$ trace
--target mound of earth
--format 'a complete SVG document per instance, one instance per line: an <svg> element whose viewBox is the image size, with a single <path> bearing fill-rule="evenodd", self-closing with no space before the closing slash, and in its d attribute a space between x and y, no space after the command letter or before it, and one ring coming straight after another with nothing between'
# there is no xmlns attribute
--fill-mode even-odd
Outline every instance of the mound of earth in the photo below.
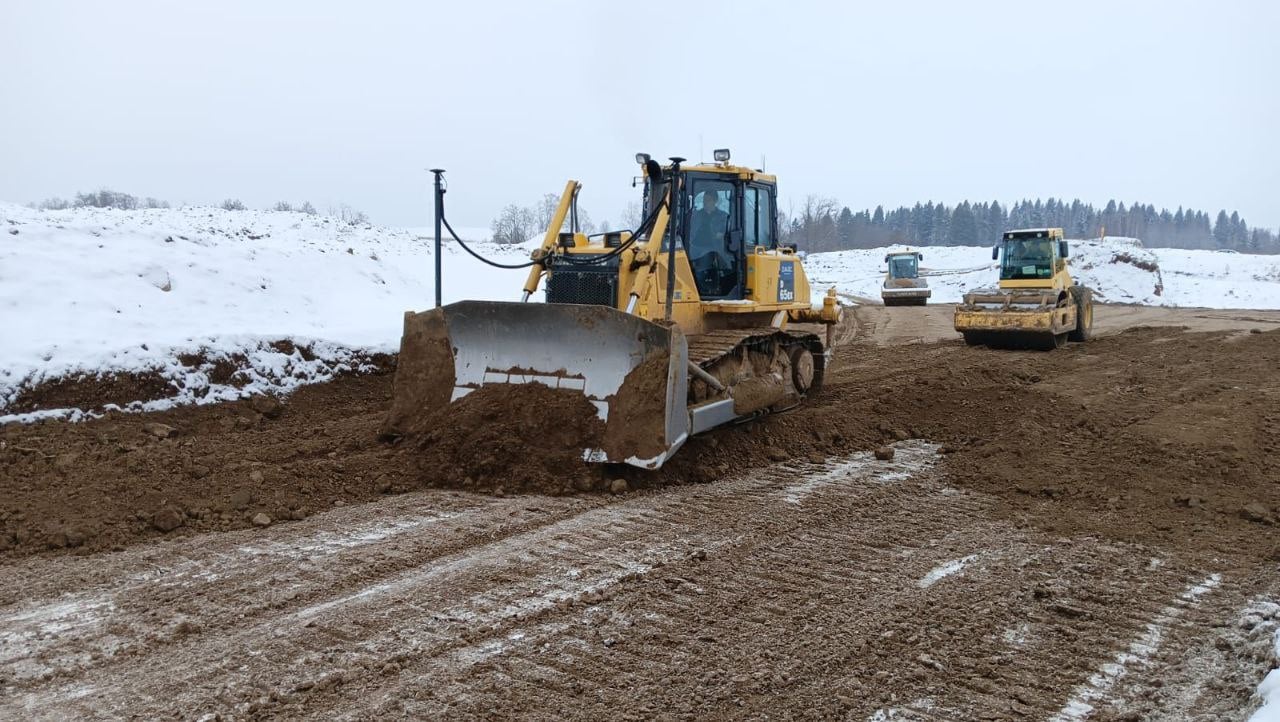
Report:
<svg viewBox="0 0 1280 722"><path fill-rule="evenodd" d="M389 373L348 377L336 383L307 386L283 401L261 395L247 400L143 414L111 411L101 418L78 423L55 421L0 425L0 554L83 553L115 549L150 538L246 528L266 518L271 524L302 518L337 505L369 501L391 491L410 489L415 484L394 451L377 442L375 431L389 404Z"/></svg>
<svg viewBox="0 0 1280 722"><path fill-rule="evenodd" d="M442 486L500 493L519 492L562 494L590 490L604 484L605 478L598 467L584 462L584 451L598 448L605 428L595 408L580 391L554 389L539 383L486 385L409 425L402 448L421 486Z"/></svg>

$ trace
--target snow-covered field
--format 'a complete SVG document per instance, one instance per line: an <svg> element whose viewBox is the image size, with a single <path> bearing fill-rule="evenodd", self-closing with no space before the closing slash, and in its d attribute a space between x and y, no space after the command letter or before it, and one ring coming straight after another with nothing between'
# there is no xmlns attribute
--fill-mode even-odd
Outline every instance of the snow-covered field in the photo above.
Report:
<svg viewBox="0 0 1280 722"><path fill-rule="evenodd" d="M1280 256L1247 255L1230 252L1144 248L1138 239L1109 237L1102 240L1070 240L1070 268L1074 277L1094 290L1099 301L1164 306L1251 309L1280 309ZM921 271L933 289L931 303L958 303L965 291L995 284L997 271L988 247L924 247ZM856 250L808 255L805 268L816 287L836 286L842 293L879 300L885 266L883 260L886 251L906 249L897 245L889 249Z"/></svg>
<svg viewBox="0 0 1280 722"><path fill-rule="evenodd" d="M95 373L151 371L173 383L174 398L131 405L138 409L223 400L265 390L285 391L360 365L367 354L396 350L404 311L429 308L433 301L431 241L427 230L353 226L331 218L292 213L193 208L127 211L96 209L41 211L0 203L0 423L20 418L8 410L21 389L49 379ZM1237 308L1280 308L1280 257L1142 248L1136 240L1073 241L1072 270L1108 302ZM449 241L445 247L444 302L465 299L516 300L526 272L486 267ZM937 302L957 302L965 290L994 282L989 248L928 247L922 264ZM878 298L886 248L810 255L805 264L815 288L834 286L846 294ZM505 247L479 240L471 244L486 256L508 264L527 261L528 247ZM212 364L232 355L244 370L234 385L218 382ZM459 229L464 240L488 238L486 229ZM307 347L306 352L269 345L283 338ZM198 354L201 362L178 363L183 354ZM79 412L66 410L37 415L77 416Z"/></svg>
<svg viewBox="0 0 1280 722"><path fill-rule="evenodd" d="M383 352L397 349L405 310L430 308L434 298L432 243L425 229L390 229L346 224L331 218L303 214L195 208L152 210L79 209L47 212L0 203L0 423L20 386L68 375L154 369L176 384L178 402L217 401L271 388L285 391L301 383L326 379L360 361L352 351ZM495 269L475 261L453 242L445 247L443 293L445 302L468 298L517 300L525 272ZM206 369L193 371L174 360L183 353L200 353L211 360L233 354L246 354L248 384L238 387L211 382ZM473 242L482 254L508 264L528 260L528 249ZM282 352L267 344L282 338L309 345L310 353ZM489 237L486 230L457 228L464 240ZM169 401L137 406L162 409Z"/></svg>

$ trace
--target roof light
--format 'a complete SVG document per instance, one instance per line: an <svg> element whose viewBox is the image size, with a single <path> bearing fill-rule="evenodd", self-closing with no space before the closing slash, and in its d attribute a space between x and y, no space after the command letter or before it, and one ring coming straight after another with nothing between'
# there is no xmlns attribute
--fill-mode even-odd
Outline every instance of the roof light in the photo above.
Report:
<svg viewBox="0 0 1280 722"><path fill-rule="evenodd" d="M640 165L645 165L649 162L651 158L650 154L641 152L636 154L635 157L636 162Z"/></svg>
<svg viewBox="0 0 1280 722"><path fill-rule="evenodd" d="M716 162L727 162L730 158L730 151L727 147L722 149L715 149L713 152L713 157Z"/></svg>

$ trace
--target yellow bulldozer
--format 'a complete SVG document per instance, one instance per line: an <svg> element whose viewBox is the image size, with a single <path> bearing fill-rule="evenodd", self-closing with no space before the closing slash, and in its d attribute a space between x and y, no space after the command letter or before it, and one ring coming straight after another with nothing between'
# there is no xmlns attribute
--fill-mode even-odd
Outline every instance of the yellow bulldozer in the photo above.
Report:
<svg viewBox="0 0 1280 722"><path fill-rule="evenodd" d="M732 422L797 405L820 389L840 311L833 288L816 304L811 303L810 287L796 248L779 242L776 177L757 170L731 164L728 150L716 150L714 163L684 165L680 157L665 165L638 153L643 188L643 221L637 229L588 236L577 229L576 212L580 182L569 180L540 246L534 250L520 302L461 301L423 312L406 312L389 427L393 431L418 414L447 406L484 385L534 383L584 393L606 425L601 446L582 450L586 461L621 463L652 469L660 467L690 436ZM528 302L542 285L546 303Z"/></svg>
<svg viewBox="0 0 1280 722"><path fill-rule="evenodd" d="M1092 290L1074 282L1067 267L1069 249L1061 228L1012 230L1003 234L1000 243L992 249L992 260L999 260L999 287L972 291L964 295L963 302L955 308L954 326L968 344L1005 348L1027 348L1047 350L1062 347L1068 340L1082 342L1091 339L1094 312Z"/></svg>

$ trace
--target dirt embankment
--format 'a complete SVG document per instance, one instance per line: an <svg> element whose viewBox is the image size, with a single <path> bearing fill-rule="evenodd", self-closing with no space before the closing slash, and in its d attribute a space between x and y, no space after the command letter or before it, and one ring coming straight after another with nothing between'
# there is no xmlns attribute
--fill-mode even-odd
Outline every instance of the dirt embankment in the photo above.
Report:
<svg viewBox="0 0 1280 722"><path fill-rule="evenodd" d="M498 494L514 492L525 493L565 494L603 487L601 471L583 462L583 450L598 447L605 424L599 419L594 406L578 391L553 389L537 383L514 385L485 385L454 403L413 421L399 445L400 456L421 485L451 487Z"/></svg>
<svg viewBox="0 0 1280 722"><path fill-rule="evenodd" d="M399 463L387 463L392 453L378 444L373 431L386 410L389 374L347 378L301 389L283 404L270 398L144 414L111 413L102 419L81 423L48 422L0 426L0 550L24 555L44 550L85 552L117 548L152 536L232 529L296 518L339 504L367 500L395 487L406 488Z"/></svg>
<svg viewBox="0 0 1280 722"><path fill-rule="evenodd" d="M29 378L18 383L8 399L0 398L0 414L22 414L45 410L70 409L101 413L107 406L126 407L133 404L167 400L189 403L216 388L241 390L255 383L267 386L291 386L300 378L324 380L360 373L380 373L395 367L395 357L380 353L370 354L362 351L330 352L322 358L310 344L299 344L286 340L260 341L256 355L269 358L257 367L246 353L207 349L179 354L169 363L157 364L152 368L129 372L75 373L55 378L35 380Z"/></svg>
<svg viewBox="0 0 1280 722"><path fill-rule="evenodd" d="M107 550L151 538L279 523L331 507L429 486L457 487L491 493L604 491L621 477L630 489L712 481L788 459L815 460L913 437L944 444L947 474L954 484L997 495L1012 518L1068 533L1094 533L1126 539L1225 547L1246 540L1275 546L1280 494L1273 481L1280 476L1280 332L1188 334L1176 329L1138 329L1050 353L998 352L950 342L882 347L861 341L841 348L820 397L800 409L694 438L658 472L580 462L583 439L599 433L585 407L535 386L522 406L480 393L396 445L377 440L391 400L390 374L353 377L303 388L279 406L266 400L186 408L155 414L115 414L83 424L46 423L0 427L0 554L17 555Z"/></svg>

